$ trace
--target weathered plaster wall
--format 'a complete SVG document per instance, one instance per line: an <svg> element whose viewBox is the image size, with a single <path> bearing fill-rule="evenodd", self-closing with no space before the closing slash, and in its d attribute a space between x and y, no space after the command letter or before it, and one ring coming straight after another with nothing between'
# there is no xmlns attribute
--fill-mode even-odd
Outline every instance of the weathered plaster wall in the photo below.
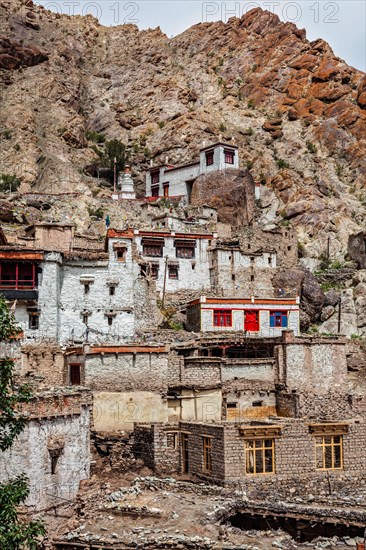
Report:
<svg viewBox="0 0 366 550"><path fill-rule="evenodd" d="M89 477L90 455L90 413L88 404L83 404L78 397L68 397L56 398L56 403L53 398L40 403L36 401L24 408L30 412L30 419L10 450L0 454L0 481L5 481L23 472L28 476L30 493L26 505L37 511L56 506L64 505L65 500L73 500L76 496L80 481ZM57 464L55 474L51 474L51 460L50 449L59 446L61 450Z"/></svg>
<svg viewBox="0 0 366 550"><path fill-rule="evenodd" d="M315 390L316 393L325 393L330 390L334 390L345 388L347 373L347 368L345 346L343 342L326 342L312 343L300 342L286 345L286 374L285 382L288 389L302 389Z"/></svg>
<svg viewBox="0 0 366 550"><path fill-rule="evenodd" d="M95 391L93 397L93 427L96 432L115 432L119 430L132 430L135 423L168 422L168 409L166 399L162 399L161 394L148 391L114 392L101 392Z"/></svg>

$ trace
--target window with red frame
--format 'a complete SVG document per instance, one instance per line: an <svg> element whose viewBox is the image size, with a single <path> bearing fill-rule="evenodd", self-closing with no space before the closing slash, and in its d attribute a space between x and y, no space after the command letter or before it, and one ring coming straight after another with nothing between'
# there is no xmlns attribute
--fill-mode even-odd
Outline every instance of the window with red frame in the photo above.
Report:
<svg viewBox="0 0 366 550"><path fill-rule="evenodd" d="M152 185L157 184L159 183L160 179L160 172L158 171L151 173L151 181Z"/></svg>
<svg viewBox="0 0 366 550"><path fill-rule="evenodd" d="M159 186L155 186L157 187L152 187L152 197L158 197L159 195Z"/></svg>
<svg viewBox="0 0 366 550"><path fill-rule="evenodd" d="M232 326L232 310L214 310L214 326L217 327L228 327Z"/></svg>
<svg viewBox="0 0 366 550"><path fill-rule="evenodd" d="M163 193L164 197L169 197L169 183L165 184L163 184Z"/></svg>
<svg viewBox="0 0 366 550"><path fill-rule="evenodd" d="M234 151L226 150L224 151L225 159L225 163L228 164L234 164L234 155L235 155Z"/></svg>
<svg viewBox="0 0 366 550"><path fill-rule="evenodd" d="M209 166L214 164L214 152L212 151L208 151L210 152L206 152L206 165Z"/></svg>
<svg viewBox="0 0 366 550"><path fill-rule="evenodd" d="M7 289L32 289L36 288L36 265L31 263L21 262L0 262L0 288Z"/></svg>

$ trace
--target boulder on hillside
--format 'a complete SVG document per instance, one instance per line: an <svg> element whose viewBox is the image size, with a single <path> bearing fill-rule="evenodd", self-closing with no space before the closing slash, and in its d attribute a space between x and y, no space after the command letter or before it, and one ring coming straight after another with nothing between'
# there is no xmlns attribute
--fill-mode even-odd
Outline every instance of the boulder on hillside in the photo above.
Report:
<svg viewBox="0 0 366 550"><path fill-rule="evenodd" d="M13 42L6 38L0 36L0 69L13 70L22 67L28 67L36 65L48 60L48 55L35 46L31 45L23 46L17 42Z"/></svg>
<svg viewBox="0 0 366 550"><path fill-rule="evenodd" d="M194 182L191 197L191 205L198 206L208 205L218 210L218 222L229 223L234 226L240 226L248 224L252 222L254 216L255 204L255 184L253 178L248 170L232 170L223 171L199 176Z"/></svg>
<svg viewBox="0 0 366 550"><path fill-rule="evenodd" d="M297 268L299 269L283 270L276 274L272 281L275 292L278 297L289 297L300 296L300 305L302 312L306 313L311 323L320 319L324 303L324 294L319 283L314 275L304 268ZM302 325L306 325L307 320L304 316Z"/></svg>

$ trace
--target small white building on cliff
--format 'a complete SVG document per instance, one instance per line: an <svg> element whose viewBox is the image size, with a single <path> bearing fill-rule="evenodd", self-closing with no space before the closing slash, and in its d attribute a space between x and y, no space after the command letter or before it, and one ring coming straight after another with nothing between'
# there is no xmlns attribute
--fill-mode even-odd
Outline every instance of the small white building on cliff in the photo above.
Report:
<svg viewBox="0 0 366 550"><path fill-rule="evenodd" d="M167 164L159 166L151 167L146 176L146 197L184 197L189 202L194 181L200 176L214 172L239 168L238 146L219 142L203 148L200 152L200 156L198 161L175 167L175 166Z"/></svg>

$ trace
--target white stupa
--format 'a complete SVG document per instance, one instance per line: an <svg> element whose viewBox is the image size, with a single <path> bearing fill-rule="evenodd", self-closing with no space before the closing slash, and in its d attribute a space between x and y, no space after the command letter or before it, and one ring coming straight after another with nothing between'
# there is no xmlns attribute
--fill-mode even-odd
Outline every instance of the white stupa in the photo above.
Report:
<svg viewBox="0 0 366 550"><path fill-rule="evenodd" d="M131 176L131 167L128 165L126 165L123 173L119 173L118 180L118 186L120 190L119 198L124 199L135 199L136 197L134 188L134 184L133 180Z"/></svg>

